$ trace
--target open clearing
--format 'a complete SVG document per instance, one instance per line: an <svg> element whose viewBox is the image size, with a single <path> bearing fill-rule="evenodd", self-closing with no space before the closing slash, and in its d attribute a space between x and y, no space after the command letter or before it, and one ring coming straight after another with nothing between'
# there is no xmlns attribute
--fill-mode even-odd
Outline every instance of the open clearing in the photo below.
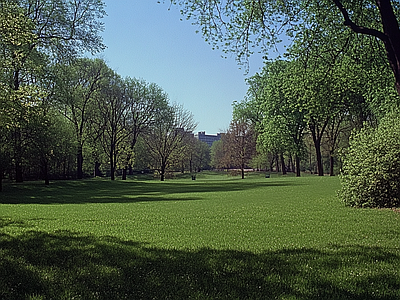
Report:
<svg viewBox="0 0 400 300"><path fill-rule="evenodd" d="M56 182L47 187L35 182L31 183L6 185L0 196L0 299L9 299L400 299L400 214L391 210L355 209L346 207L337 200L335 193L340 187L337 177L266 177L254 175L244 180L210 173L198 174L196 182L186 178L162 182L140 178L112 182L104 179Z"/></svg>

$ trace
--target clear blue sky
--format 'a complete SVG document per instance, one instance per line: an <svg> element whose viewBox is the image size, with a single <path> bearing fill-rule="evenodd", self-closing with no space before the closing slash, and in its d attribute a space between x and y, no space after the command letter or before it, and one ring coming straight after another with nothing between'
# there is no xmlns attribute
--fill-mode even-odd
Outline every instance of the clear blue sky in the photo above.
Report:
<svg viewBox="0 0 400 300"><path fill-rule="evenodd" d="M245 78L260 70L263 64L261 56L257 55L250 59L250 70L247 76L237 63L234 56L226 59L222 58L223 53L217 50L213 51L211 46L205 42L200 33L196 34L197 27L192 25L190 21L179 21L182 17L177 7L173 6L168 10L170 4L157 3L157 0L105 0L107 16L104 20L105 30L103 34L104 41L108 48L100 55L107 62L109 66L122 76L127 76L139 78L158 84L169 96L171 102L178 102L193 113L198 125L196 131L205 131L210 134L215 134L228 128L232 115L232 102L242 100L246 94L247 88Z"/></svg>

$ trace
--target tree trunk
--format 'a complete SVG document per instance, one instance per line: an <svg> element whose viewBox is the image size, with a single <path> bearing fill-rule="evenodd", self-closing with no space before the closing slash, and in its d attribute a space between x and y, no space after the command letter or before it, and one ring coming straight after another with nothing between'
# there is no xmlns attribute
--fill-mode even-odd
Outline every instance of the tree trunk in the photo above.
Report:
<svg viewBox="0 0 400 300"><path fill-rule="evenodd" d="M48 162L46 158L45 157L42 161L43 167L42 166L44 179L45 181L45 185L49 185L50 184L49 181L48 166Z"/></svg>
<svg viewBox="0 0 400 300"><path fill-rule="evenodd" d="M15 150L14 148L15 158L15 178L17 183L23 182L23 178L22 157L22 141L21 132L19 128L16 128L14 138L15 146L14 144ZM20 71L21 70L18 69L14 70L13 79L13 89L14 91L18 91L20 86L20 82L19 77Z"/></svg>
<svg viewBox="0 0 400 300"><path fill-rule="evenodd" d="M16 182L18 183L22 183L23 181L23 172L21 159L20 157L16 157L15 162L15 170Z"/></svg>
<svg viewBox="0 0 400 300"><path fill-rule="evenodd" d="M330 176L334 176L334 158L331 152L330 154Z"/></svg>
<svg viewBox="0 0 400 300"><path fill-rule="evenodd" d="M165 166L161 166L160 175L160 179L161 181L165 181L165 171L166 167Z"/></svg>
<svg viewBox="0 0 400 300"><path fill-rule="evenodd" d="M383 26L383 31L386 37L383 41L387 53L387 57L395 78L395 83L398 94L400 95L400 31L399 24L394 13L392 5L390 0L377 0L376 2L380 12Z"/></svg>
<svg viewBox="0 0 400 300"><path fill-rule="evenodd" d="M127 178L127 166L125 166L122 171L122 180L126 180Z"/></svg>
<svg viewBox="0 0 400 300"><path fill-rule="evenodd" d="M241 178L244 179L244 163L242 163L241 166Z"/></svg>
<svg viewBox="0 0 400 300"><path fill-rule="evenodd" d="M3 163L1 161L0 164L0 192L2 192L3 188L3 180L2 182L3 178L3 169L1 164Z"/></svg>
<svg viewBox="0 0 400 300"><path fill-rule="evenodd" d="M110 168L111 168L110 172L111 172L110 176L112 181L115 180L115 170L114 153L114 147L115 146L111 145L110 154Z"/></svg>
<svg viewBox="0 0 400 300"><path fill-rule="evenodd" d="M296 177L300 177L300 158L297 154L295 157L296 167Z"/></svg>
<svg viewBox="0 0 400 300"><path fill-rule="evenodd" d="M64 158L63 165L63 179L67 179L67 170L66 172L67 168L67 160L68 159Z"/></svg>
<svg viewBox="0 0 400 300"><path fill-rule="evenodd" d="M287 174L285 163L284 156L282 152L280 155L282 170L282 174L285 175Z"/></svg>
<svg viewBox="0 0 400 300"><path fill-rule="evenodd" d="M19 128L16 128L15 132L14 133L14 149L15 169L15 178L17 183L19 183L23 182L23 178L22 155L23 152L22 147L22 136L21 132Z"/></svg>
<svg viewBox="0 0 400 300"><path fill-rule="evenodd" d="M276 168L276 172L278 172L279 174L280 170L280 167L278 155L275 155L275 160Z"/></svg>
<svg viewBox="0 0 400 300"><path fill-rule="evenodd" d="M323 165L322 161L321 146L321 145L319 138L315 143L315 149L316 153L317 165L318 176L324 176Z"/></svg>
<svg viewBox="0 0 400 300"><path fill-rule="evenodd" d="M313 140L316 153L317 166L318 176L324 176L324 175L321 150L321 140L325 129L327 124L327 119L319 132L318 130L317 130L315 125L313 124L309 125Z"/></svg>
<svg viewBox="0 0 400 300"><path fill-rule="evenodd" d="M288 171L295 173L295 167L293 162L293 158L291 154L289 156L288 167Z"/></svg>
<svg viewBox="0 0 400 300"><path fill-rule="evenodd" d="M82 145L80 145L78 146L77 157L77 179L82 179L83 177L83 154Z"/></svg>
<svg viewBox="0 0 400 300"><path fill-rule="evenodd" d="M96 177L101 176L100 167L101 164L100 163L96 161L95 163L94 170L94 177Z"/></svg>
<svg viewBox="0 0 400 300"><path fill-rule="evenodd" d="M130 163L131 159L131 155L129 154L128 154L125 162L125 166L123 170L122 176L122 180L126 180L127 179L127 175L129 171L129 175L134 175L130 173L132 169Z"/></svg>

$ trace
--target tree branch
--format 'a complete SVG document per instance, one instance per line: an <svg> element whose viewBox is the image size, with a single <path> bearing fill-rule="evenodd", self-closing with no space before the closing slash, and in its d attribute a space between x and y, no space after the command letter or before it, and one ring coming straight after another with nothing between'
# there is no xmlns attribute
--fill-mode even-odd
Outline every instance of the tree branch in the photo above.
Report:
<svg viewBox="0 0 400 300"><path fill-rule="evenodd" d="M383 41L387 41L387 36L382 32L371 28L367 28L356 24L351 20L349 15L347 11L343 6L340 0L333 0L334 4L335 4L342 14L344 19L344 25L350 28L354 32L368 35L376 37Z"/></svg>

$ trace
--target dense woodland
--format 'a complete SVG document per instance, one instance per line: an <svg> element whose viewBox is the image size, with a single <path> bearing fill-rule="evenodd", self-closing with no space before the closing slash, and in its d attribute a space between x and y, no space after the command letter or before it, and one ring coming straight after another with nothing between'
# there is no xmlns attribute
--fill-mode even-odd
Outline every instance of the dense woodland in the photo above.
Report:
<svg viewBox="0 0 400 300"><path fill-rule="evenodd" d="M104 48L100 35L105 26L100 22L105 13L105 4L100 0L69 1L65 0L1 0L0 5L0 62L1 69L0 86L0 178L20 182L31 179L43 179L47 185L50 179L80 179L89 176L125 177L135 171L155 171L162 181L171 171L193 172L208 168L224 169L231 168L241 169L242 179L245 168L264 169L286 173L290 170L300 176L302 172L336 175L344 169L343 178L349 173L349 154L359 135L376 130L387 118L396 119L400 98L400 31L399 27L400 5L397 1L276 1L210 1L199 0L170 2L181 7L182 14L194 22L210 45L236 54L239 62L246 65L248 57L256 50L265 53L285 36L288 40L285 54L271 61L266 55L264 69L248 79L248 94L242 101L233 103L234 113L229 128L211 148L195 139L192 133L197 125L192 114L181 105L171 103L166 92L156 84L135 78L122 78L102 60L85 57L85 53L97 54ZM386 172L399 174L397 163ZM386 161L397 162L396 152ZM381 143L393 143L390 139Z"/></svg>

